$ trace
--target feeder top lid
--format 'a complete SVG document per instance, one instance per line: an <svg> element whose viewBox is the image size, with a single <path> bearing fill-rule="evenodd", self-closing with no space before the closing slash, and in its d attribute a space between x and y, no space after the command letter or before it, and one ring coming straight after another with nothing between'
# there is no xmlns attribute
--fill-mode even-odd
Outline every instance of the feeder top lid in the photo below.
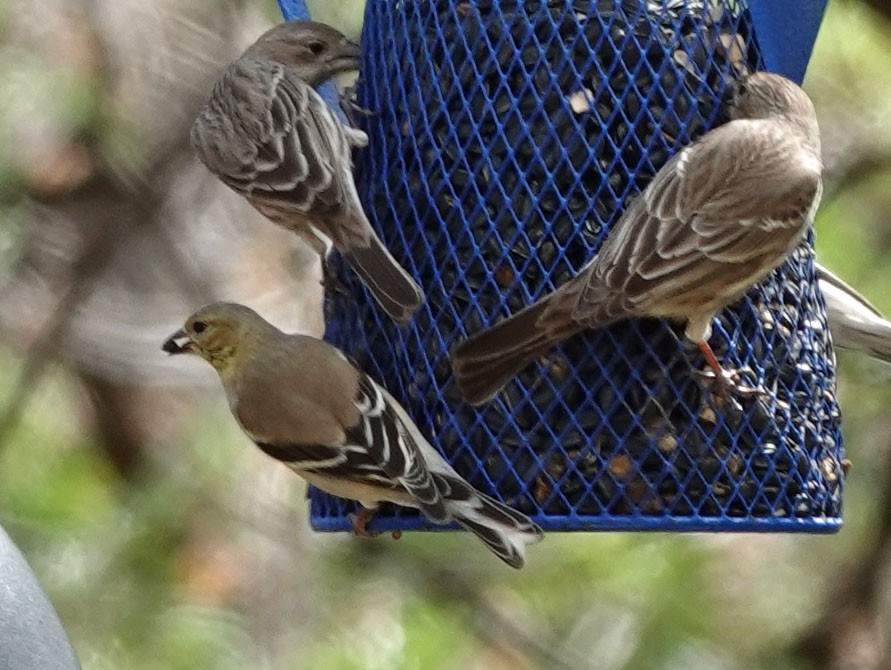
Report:
<svg viewBox="0 0 891 670"><path fill-rule="evenodd" d="M749 8L753 19L756 35L761 48L767 70L781 74L800 84L803 79L816 37L828 0L748 0ZM277 0L285 20L306 20L311 18L304 0Z"/></svg>
<svg viewBox="0 0 891 670"><path fill-rule="evenodd" d="M800 84L803 80L824 12L828 0L749 0L749 9L752 16L756 38L761 49L765 64L767 70L781 74Z"/></svg>

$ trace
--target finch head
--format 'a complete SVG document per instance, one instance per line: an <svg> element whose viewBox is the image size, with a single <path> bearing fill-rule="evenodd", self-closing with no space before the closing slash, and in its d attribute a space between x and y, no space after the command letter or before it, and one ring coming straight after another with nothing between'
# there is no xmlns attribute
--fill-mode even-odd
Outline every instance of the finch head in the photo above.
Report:
<svg viewBox="0 0 891 670"><path fill-rule="evenodd" d="M161 347L169 354L189 353L198 355L209 362L222 374L249 358L254 347L259 346L264 334L271 326L252 310L246 307L230 303L214 303L201 308L188 318L183 328L170 336Z"/></svg>
<svg viewBox="0 0 891 670"><path fill-rule="evenodd" d="M758 72L731 83L724 97L724 111L729 120L744 119L762 119L782 117L793 123L796 127L810 143L819 143L819 131L816 120L816 113L810 98L799 86L784 77L766 72Z"/></svg>
<svg viewBox="0 0 891 670"><path fill-rule="evenodd" d="M335 74L359 68L360 47L334 28L322 23L310 21L289 21L276 26L265 33L246 51L245 55L261 57L280 63L294 69L299 77L314 88Z"/></svg>
<svg viewBox="0 0 891 670"><path fill-rule="evenodd" d="M731 83L725 96L729 119L760 119L778 116L801 115L815 115L814 108L807 95L795 84L784 77L765 72L758 72Z"/></svg>

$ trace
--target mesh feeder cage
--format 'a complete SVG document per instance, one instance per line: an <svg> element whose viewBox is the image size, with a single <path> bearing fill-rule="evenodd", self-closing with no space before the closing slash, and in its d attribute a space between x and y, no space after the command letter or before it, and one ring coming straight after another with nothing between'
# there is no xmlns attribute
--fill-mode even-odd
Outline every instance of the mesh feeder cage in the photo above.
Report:
<svg viewBox="0 0 891 670"><path fill-rule="evenodd" d="M339 275L350 290L328 299L328 339L351 355L402 402L419 427L474 486L528 514L546 530L788 531L833 532L840 528L843 475L839 409L835 397L835 362L823 305L814 274L812 238L762 284L716 318L710 344L726 365L746 370L747 379L769 394L716 407L699 374L705 362L683 339L681 326L654 320L632 320L577 336L528 368L487 405L476 409L463 401L452 380L448 353L458 340L527 305L564 282L588 262L626 206L671 155L720 122L720 99L728 83L745 71L768 69L801 81L826 0L367 0L358 104L372 113L359 119L371 142L358 156L357 181L367 214L396 258L420 281L428 300L406 328L389 321L349 271ZM349 530L354 504L312 490L311 523L319 531ZM381 530L436 528L411 509L383 507L371 527ZM306 17L301 0L280 0L287 19Z"/></svg>

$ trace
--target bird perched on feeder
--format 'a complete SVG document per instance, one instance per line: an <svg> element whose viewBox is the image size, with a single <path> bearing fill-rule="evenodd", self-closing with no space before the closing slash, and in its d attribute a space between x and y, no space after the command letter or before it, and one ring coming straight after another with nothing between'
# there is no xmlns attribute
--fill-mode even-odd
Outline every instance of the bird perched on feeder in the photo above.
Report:
<svg viewBox="0 0 891 670"><path fill-rule="evenodd" d="M873 305L845 282L825 268L817 264L816 269L820 287L825 299L828 320L834 344L841 348L864 353L878 360L891 363L891 325Z"/></svg>
<svg viewBox="0 0 891 670"><path fill-rule="evenodd" d="M725 391L733 382L733 374L724 370L708 344L712 318L778 267L802 240L811 225L823 189L819 131L815 112L809 97L794 83L776 74L755 73L731 84L724 104L729 122L707 133L670 160L616 222L595 258L575 278L530 306L459 344L453 351L452 364L458 386L470 403L480 404L490 399L525 366L574 334L633 317L659 317L686 321L685 337L696 343Z"/></svg>
<svg viewBox="0 0 891 670"><path fill-rule="evenodd" d="M541 540L542 530L526 516L481 493L456 473L427 441L405 411L386 390L357 368L336 348L314 337L285 334L247 307L229 303L215 303L199 309L161 347L170 354L193 353L209 361L219 374L232 412L242 429L265 453L281 461L313 485L333 495L359 501L365 509L352 519L357 534L368 535L365 526L378 502L386 501L419 509L432 523L445 524L454 521L476 535L501 559L516 569L524 566L526 545Z"/></svg>
<svg viewBox="0 0 891 670"><path fill-rule="evenodd" d="M359 68L359 47L329 25L308 21L291 21L278 25L264 34L224 71L191 128L191 143L199 159L212 173L241 195L270 220L301 235L325 260L330 243L342 254L389 316L401 323L406 322L424 301L423 291L390 254L372 228L361 206L353 179L351 149L368 145L365 133L345 125L313 88L338 73Z"/></svg>

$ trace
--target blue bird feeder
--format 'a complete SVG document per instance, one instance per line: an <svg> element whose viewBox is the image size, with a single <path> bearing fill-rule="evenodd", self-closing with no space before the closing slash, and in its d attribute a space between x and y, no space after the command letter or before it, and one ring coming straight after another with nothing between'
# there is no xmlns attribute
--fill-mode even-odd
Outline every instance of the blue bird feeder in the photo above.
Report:
<svg viewBox="0 0 891 670"><path fill-rule="evenodd" d="M359 105L372 111L362 122L371 142L358 157L357 181L367 214L392 253L419 281L429 300L406 328L390 321L348 271L340 277L353 291L330 299L327 339L351 355L402 402L419 427L473 485L528 514L546 530L789 531L832 532L840 528L843 475L839 409L835 397L835 359L814 272L812 238L774 274L715 320L711 346L727 365L746 370L751 382L768 391L767 397L717 406L696 370L705 367L698 353L684 344L679 326L656 320L632 320L575 337L526 370L489 404L477 410L464 402L453 383L448 355L456 341L518 310L565 282L590 260L623 211L670 156L721 121L720 99L728 83L748 71L768 69L801 81L826 1L822 0L367 0ZM354 504L312 490L311 523L319 531L349 530ZM431 528L414 510L384 508L371 527L381 530ZM279 0L286 19L307 17L302 0Z"/></svg>

